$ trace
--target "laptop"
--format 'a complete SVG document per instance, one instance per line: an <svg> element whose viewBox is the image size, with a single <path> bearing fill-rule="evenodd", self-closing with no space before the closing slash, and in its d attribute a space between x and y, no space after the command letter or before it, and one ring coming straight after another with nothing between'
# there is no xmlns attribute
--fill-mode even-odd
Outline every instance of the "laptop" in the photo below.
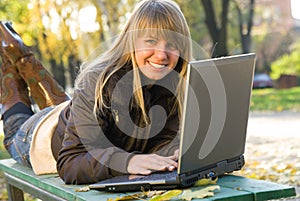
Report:
<svg viewBox="0 0 300 201"><path fill-rule="evenodd" d="M156 190L180 188L186 188L191 186L197 181L203 178L212 178L220 176L224 174L239 170L244 166L244 153L250 101L255 63L255 53L245 54L190 62L188 66L186 88L183 111L183 115L180 130L180 147L178 164L178 168L172 172L158 172L147 176L139 175L124 175L115 177L89 185L90 189L119 192L124 191Z"/></svg>

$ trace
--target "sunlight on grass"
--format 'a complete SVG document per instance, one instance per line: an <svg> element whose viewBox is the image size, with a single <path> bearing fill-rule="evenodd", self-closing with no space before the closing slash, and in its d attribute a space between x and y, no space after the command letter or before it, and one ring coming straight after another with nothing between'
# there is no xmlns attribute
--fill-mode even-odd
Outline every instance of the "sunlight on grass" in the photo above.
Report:
<svg viewBox="0 0 300 201"><path fill-rule="evenodd" d="M250 108L251 111L278 111L276 112L285 111L295 111L300 112L300 87L293 87L295 88L285 89L257 89L252 91L252 94Z"/></svg>
<svg viewBox="0 0 300 201"><path fill-rule="evenodd" d="M10 157L6 150L5 149L3 145L3 140L4 134L2 133L0 133L0 159L5 159Z"/></svg>

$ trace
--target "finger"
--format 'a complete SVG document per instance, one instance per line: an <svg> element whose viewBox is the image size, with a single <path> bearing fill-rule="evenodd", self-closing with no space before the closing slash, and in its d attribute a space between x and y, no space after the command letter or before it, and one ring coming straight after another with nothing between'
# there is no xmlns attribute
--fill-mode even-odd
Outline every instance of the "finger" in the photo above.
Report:
<svg viewBox="0 0 300 201"><path fill-rule="evenodd" d="M177 161L178 159L179 158L175 155L171 155L173 156L169 156L168 158L174 161Z"/></svg>
<svg viewBox="0 0 300 201"><path fill-rule="evenodd" d="M151 174L152 172L152 171L148 169L140 168L138 172L138 174L147 175Z"/></svg>
<svg viewBox="0 0 300 201"><path fill-rule="evenodd" d="M179 156L179 149L176 149L174 152L174 156L176 157L176 162L178 160Z"/></svg>
<svg viewBox="0 0 300 201"><path fill-rule="evenodd" d="M171 166L168 167L169 172L170 171L174 171L176 168L176 167L171 165Z"/></svg>
<svg viewBox="0 0 300 201"><path fill-rule="evenodd" d="M166 162L170 165L172 165L176 167L177 167L177 163L178 165L177 161L177 157L175 156L170 156L166 158Z"/></svg>

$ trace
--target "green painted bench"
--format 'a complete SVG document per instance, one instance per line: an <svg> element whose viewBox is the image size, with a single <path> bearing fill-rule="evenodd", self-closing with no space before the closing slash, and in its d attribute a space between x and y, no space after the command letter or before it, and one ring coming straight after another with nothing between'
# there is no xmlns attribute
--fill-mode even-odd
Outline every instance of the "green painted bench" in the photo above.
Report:
<svg viewBox="0 0 300 201"><path fill-rule="evenodd" d="M120 193L111 193L92 190L85 192L78 192L78 189L84 187L79 185L68 185L64 184L57 174L36 176L31 169L18 164L12 159L7 159L3 160L0 160L0 171L1 169L6 180L9 200L23 201L23 192L28 193L42 200L74 200L78 201L85 200L91 201L96 200L106 200L109 198L113 199L125 195ZM217 183L222 189L212 197L203 199L200 199L204 201L213 200L224 200L229 201L233 200L252 201L275 199L293 196L296 195L294 187L258 180L250 179L238 176L231 175L227 175L219 178Z"/></svg>

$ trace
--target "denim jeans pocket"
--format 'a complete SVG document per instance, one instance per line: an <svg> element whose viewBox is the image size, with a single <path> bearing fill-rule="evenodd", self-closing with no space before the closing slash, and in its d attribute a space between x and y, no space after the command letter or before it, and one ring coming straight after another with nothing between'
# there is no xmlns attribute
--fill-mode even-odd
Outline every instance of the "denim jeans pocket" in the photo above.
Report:
<svg viewBox="0 0 300 201"><path fill-rule="evenodd" d="M29 152L32 139L32 135L35 128L40 121L48 112L53 109L49 107L31 116L26 114L17 114L13 115L7 119L4 123L4 131L5 135L4 140L4 145L7 150L13 159L14 158L18 162L27 166L31 166L30 163L30 159Z"/></svg>
<svg viewBox="0 0 300 201"><path fill-rule="evenodd" d="M24 123L25 122L30 118L30 115L24 114L15 114L10 117L4 124L4 131L5 135L4 140L4 145L6 149L11 156L13 158L17 161L25 165L30 166L29 157L28 155L29 151L30 144L30 140L27 140L28 134L28 132L25 132L21 130L20 129Z"/></svg>
<svg viewBox="0 0 300 201"><path fill-rule="evenodd" d="M9 146L17 135L18 130L19 130L24 123L25 122L30 118L30 115L24 114L16 114L12 116L4 122L3 127L5 136L4 137L4 144L5 146ZM21 136L17 138L23 138L23 142L24 140L25 135L21 135Z"/></svg>
<svg viewBox="0 0 300 201"><path fill-rule="evenodd" d="M28 134L23 132L19 130L16 137L9 141L5 146L7 150L10 154L13 159L22 164L30 167L31 166L30 163L29 155L30 143L26 142L26 136L28 136Z"/></svg>

